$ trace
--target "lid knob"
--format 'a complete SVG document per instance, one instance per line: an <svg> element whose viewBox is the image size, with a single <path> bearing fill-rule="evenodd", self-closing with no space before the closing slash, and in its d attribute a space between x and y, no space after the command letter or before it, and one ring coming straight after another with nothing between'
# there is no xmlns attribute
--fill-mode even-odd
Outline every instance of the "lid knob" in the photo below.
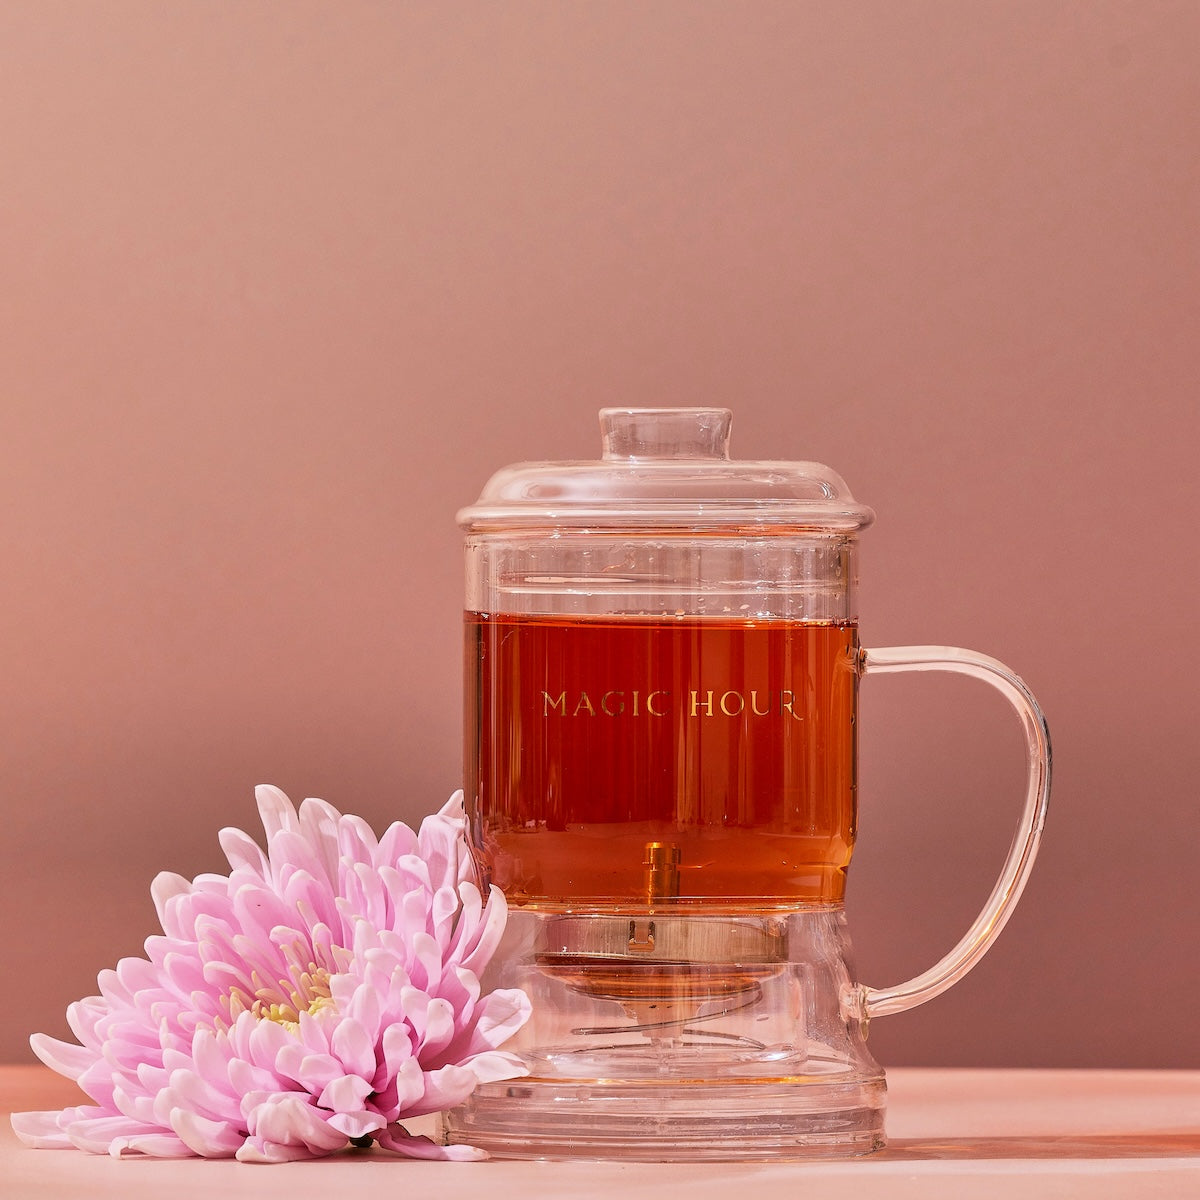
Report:
<svg viewBox="0 0 1200 1200"><path fill-rule="evenodd" d="M731 410L716 408L649 408L629 409L607 408L600 411L604 460L679 459L729 459L729 439L732 416Z"/></svg>

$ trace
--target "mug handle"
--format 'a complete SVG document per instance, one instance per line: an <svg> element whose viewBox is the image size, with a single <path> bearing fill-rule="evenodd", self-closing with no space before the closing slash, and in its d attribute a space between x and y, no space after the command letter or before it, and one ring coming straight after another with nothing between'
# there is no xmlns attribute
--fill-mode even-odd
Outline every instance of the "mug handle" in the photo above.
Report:
<svg viewBox="0 0 1200 1200"><path fill-rule="evenodd" d="M1051 754L1048 726L1038 703L1023 681L1000 661L968 650L934 645L861 650L859 662L861 675L911 671L946 671L967 675L987 682L1003 694L1020 716L1026 739L1028 778L1024 807L1004 866L986 905L960 942L929 970L901 984L884 989L858 985L847 998L847 1012L865 1024L873 1017L901 1012L928 1001L953 985L978 963L1003 928L1024 889L1038 849L1048 807L1051 770Z"/></svg>

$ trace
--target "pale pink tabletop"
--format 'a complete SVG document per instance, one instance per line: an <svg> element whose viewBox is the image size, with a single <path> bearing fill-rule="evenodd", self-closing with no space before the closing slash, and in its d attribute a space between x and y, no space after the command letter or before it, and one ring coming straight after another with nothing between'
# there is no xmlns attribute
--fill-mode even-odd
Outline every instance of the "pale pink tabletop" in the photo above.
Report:
<svg viewBox="0 0 1200 1200"><path fill-rule="evenodd" d="M0 1198L110 1197L184 1200L188 1198L291 1200L310 1195L449 1200L535 1196L630 1200L679 1194L691 1200L843 1200L1020 1197L1085 1197L1089 1200L1200 1197L1200 1071L1032 1071L897 1069L889 1071L889 1148L865 1160L768 1164L476 1163L409 1162L374 1152L275 1166L189 1160L110 1159L71 1151L28 1150L18 1143L7 1120L8 1111L56 1107L80 1101L74 1087L39 1066L0 1067L0 1105L6 1110L0 1135Z"/></svg>

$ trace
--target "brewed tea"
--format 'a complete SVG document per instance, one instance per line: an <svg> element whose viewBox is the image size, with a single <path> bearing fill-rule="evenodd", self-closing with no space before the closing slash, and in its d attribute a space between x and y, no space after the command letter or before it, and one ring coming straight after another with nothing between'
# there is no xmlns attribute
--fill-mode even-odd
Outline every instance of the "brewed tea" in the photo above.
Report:
<svg viewBox="0 0 1200 1200"><path fill-rule="evenodd" d="M466 784L483 867L513 905L556 907L584 901L591 907L724 906L752 900L757 907L841 902L855 834L857 631L853 623L673 616L581 617L466 613Z"/></svg>

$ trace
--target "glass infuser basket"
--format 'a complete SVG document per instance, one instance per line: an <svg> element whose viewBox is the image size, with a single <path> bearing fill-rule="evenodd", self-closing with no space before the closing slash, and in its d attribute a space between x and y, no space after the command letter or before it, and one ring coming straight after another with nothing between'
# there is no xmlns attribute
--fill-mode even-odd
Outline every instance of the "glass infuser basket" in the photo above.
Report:
<svg viewBox="0 0 1200 1200"><path fill-rule="evenodd" d="M459 518L466 535L465 789L474 853L483 878L505 890L510 922L486 985L524 988L534 1015L512 1045L529 1067L528 1077L483 1085L443 1122L444 1137L511 1158L764 1159L863 1154L883 1145L884 1075L864 1043L869 1020L925 1002L953 984L979 960L1007 920L1031 869L1046 812L1051 761L1045 720L1024 683L994 659L949 647L860 648L857 627L857 534L874 518L833 471L816 463L736 462L727 455L731 413L721 409L603 409L603 458L595 462L520 464L497 473ZM866 988L852 974L843 905L845 881L856 837L857 692L862 675L904 670L950 670L991 682L1016 708L1026 735L1029 781L1020 823L1001 875L982 913L957 946L928 972L895 988Z"/></svg>

